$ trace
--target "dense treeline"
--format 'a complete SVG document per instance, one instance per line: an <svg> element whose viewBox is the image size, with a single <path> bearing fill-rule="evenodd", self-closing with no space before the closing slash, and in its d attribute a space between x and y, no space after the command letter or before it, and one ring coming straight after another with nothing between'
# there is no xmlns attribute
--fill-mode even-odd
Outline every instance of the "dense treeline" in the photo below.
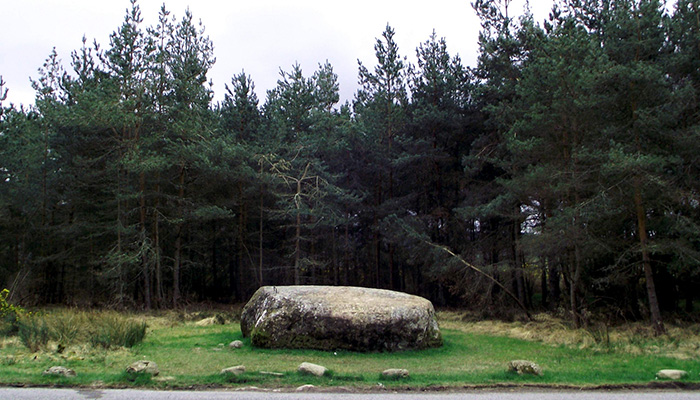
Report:
<svg viewBox="0 0 700 400"><path fill-rule="evenodd" d="M306 76L298 64L281 72L278 83L260 105L251 77L243 73L233 76L222 103L213 103L207 72L214 62L213 45L189 12L178 21L163 6L157 25L144 28L136 0L105 48L87 43L71 54L71 71L64 71L58 55L52 51L35 81L36 104L28 109L1 106L0 133L0 277L17 301L148 308L177 306L192 301L244 302L259 285L306 284L357 285L394 289L424 295L440 305L475 307L492 313L519 304L528 309L566 310L576 325L587 323L593 311L603 309L613 318L650 318L658 333L663 332L662 311L693 311L694 294L700 286L700 164L700 15L696 1L678 0L671 11L655 0L560 0L542 25L527 14L516 19L509 17L508 0L476 0L473 5L482 22L478 66L470 68L448 53L446 41L434 34L418 46L416 66L402 57L390 25L375 42L376 65L359 65L359 88L352 102L340 105L337 76L328 62Z"/></svg>

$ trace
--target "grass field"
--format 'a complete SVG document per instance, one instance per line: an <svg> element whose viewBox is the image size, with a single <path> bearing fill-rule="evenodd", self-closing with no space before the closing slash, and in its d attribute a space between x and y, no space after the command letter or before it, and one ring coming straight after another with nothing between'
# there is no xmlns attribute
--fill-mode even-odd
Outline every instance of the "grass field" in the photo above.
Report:
<svg viewBox="0 0 700 400"><path fill-rule="evenodd" d="M16 336L0 337L0 385L71 385L109 387L139 386L165 388L208 387L294 387L305 384L322 386L375 387L379 384L389 387L453 387L512 384L593 386L600 385L644 385L655 381L655 373L661 369L683 369L690 373L682 382L691 385L700 384L700 339L697 326L671 327L669 336L654 338L643 325L628 325L620 328L579 330L569 329L565 322L542 315L533 323L484 321L464 322L458 312L440 312L439 317L445 345L436 349L390 353L362 353L256 349L243 337L235 320L222 325L200 326L174 313L159 315L131 315L130 319L147 323L146 339L132 348L112 347L108 349L75 339L63 348L51 340L38 351L29 350ZM143 376L134 379L123 371L131 362L144 359L156 362L162 373L154 378ZM541 376L521 376L506 371L507 362L514 359L527 359L538 363L545 373ZM296 372L298 365L304 361L325 365L332 373L320 378L303 376ZM78 376L71 378L42 376L42 371L56 364L76 370ZM401 380L381 378L381 371L389 368L404 368L410 370L410 378ZM247 371L239 376L221 376L220 369L245 364ZM233 350L227 344L237 339L244 341L243 349ZM57 312L71 315L72 310L46 311L47 316ZM262 374L261 371L282 373L282 377ZM85 317L75 316L75 322L99 316Z"/></svg>

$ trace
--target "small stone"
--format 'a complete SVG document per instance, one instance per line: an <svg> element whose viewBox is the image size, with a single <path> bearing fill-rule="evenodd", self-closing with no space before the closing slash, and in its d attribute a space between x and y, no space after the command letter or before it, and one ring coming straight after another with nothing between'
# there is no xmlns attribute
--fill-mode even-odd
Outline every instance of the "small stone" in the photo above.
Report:
<svg viewBox="0 0 700 400"><path fill-rule="evenodd" d="M669 369L664 369L657 372L656 377L660 379L679 380L685 378L688 374L688 372L683 370Z"/></svg>
<svg viewBox="0 0 700 400"><path fill-rule="evenodd" d="M69 377L73 377L77 376L76 372L74 370L61 366L53 366L44 371L43 370L43 375L60 376Z"/></svg>
<svg viewBox="0 0 700 400"><path fill-rule="evenodd" d="M382 376L388 378L402 379L410 377L409 376L409 371L406 369L387 369L382 372Z"/></svg>
<svg viewBox="0 0 700 400"><path fill-rule="evenodd" d="M234 389L236 391L260 391L262 390L258 387L254 386L245 386L247 387L243 387Z"/></svg>
<svg viewBox="0 0 700 400"><path fill-rule="evenodd" d="M264 371L260 371L258 372L262 375L265 375L279 377L283 377L284 375L283 373L275 372Z"/></svg>
<svg viewBox="0 0 700 400"><path fill-rule="evenodd" d="M229 348L232 349L239 349L243 347L243 342L239 340L234 340L229 344Z"/></svg>
<svg viewBox="0 0 700 400"><path fill-rule="evenodd" d="M237 376L242 374L246 371L246 367L242 365L238 365L240 366L236 366L227 368L221 370L221 374L224 375L229 375L227 374L235 375Z"/></svg>
<svg viewBox="0 0 700 400"><path fill-rule="evenodd" d="M298 392L304 392L313 391L315 388L315 386L310 384L307 384L296 388L295 391Z"/></svg>
<svg viewBox="0 0 700 400"><path fill-rule="evenodd" d="M140 373L149 374L156 377L159 373L158 365L154 362L145 360L141 360L133 363L126 368L126 372L132 374L136 374Z"/></svg>
<svg viewBox="0 0 700 400"><path fill-rule="evenodd" d="M298 371L304 374L308 374L320 377L324 375L327 371L327 368L313 363L304 362L298 366Z"/></svg>
<svg viewBox="0 0 700 400"><path fill-rule="evenodd" d="M542 375L542 371L539 365L533 362L525 360L514 360L509 362L508 367L509 372L515 372L520 375L526 374L533 375Z"/></svg>

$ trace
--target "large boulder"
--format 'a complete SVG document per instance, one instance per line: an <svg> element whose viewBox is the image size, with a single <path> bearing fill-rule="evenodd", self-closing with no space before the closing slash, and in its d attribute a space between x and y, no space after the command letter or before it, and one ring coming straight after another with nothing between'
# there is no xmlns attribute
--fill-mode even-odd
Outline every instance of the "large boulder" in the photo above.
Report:
<svg viewBox="0 0 700 400"><path fill-rule="evenodd" d="M353 287L311 286L267 286L259 289L244 307L241 317L241 331L245 337L251 337L252 345L268 348L299 348L329 350L343 349L354 351L394 351L442 346L442 340L432 303L421 297L385 290Z"/></svg>

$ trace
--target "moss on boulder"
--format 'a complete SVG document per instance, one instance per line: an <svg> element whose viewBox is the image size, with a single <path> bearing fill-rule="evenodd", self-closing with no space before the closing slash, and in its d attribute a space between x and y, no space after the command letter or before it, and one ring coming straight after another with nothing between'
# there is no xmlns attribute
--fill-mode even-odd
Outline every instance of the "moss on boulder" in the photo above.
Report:
<svg viewBox="0 0 700 400"><path fill-rule="evenodd" d="M241 318L241 329L244 336L249 337L254 346L269 348L295 348L329 350L341 349L355 351L394 351L438 347L443 344L432 303L424 298L393 291L353 287L311 286L267 286L259 289L245 306Z"/></svg>

